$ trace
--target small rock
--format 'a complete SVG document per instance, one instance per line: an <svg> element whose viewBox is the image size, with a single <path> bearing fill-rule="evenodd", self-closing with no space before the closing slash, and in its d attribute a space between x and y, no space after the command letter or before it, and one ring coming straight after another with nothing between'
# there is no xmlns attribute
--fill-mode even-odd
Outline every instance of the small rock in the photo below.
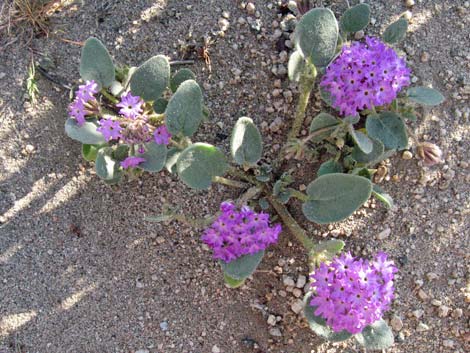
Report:
<svg viewBox="0 0 470 353"><path fill-rule="evenodd" d="M281 118L280 117L276 117L274 121L270 124L269 128L271 132L278 132L282 126L283 124L283 122Z"/></svg>
<svg viewBox="0 0 470 353"><path fill-rule="evenodd" d="M421 309L419 309L412 312L412 313L414 317L418 319L422 317L424 313L425 312Z"/></svg>
<svg viewBox="0 0 470 353"><path fill-rule="evenodd" d="M6 73L2 72L0 72L0 79L3 79L6 75Z"/></svg>
<svg viewBox="0 0 470 353"><path fill-rule="evenodd" d="M450 311L450 309L449 307L445 305L440 305L438 309L438 316L442 318L445 317L447 317Z"/></svg>
<svg viewBox="0 0 470 353"><path fill-rule="evenodd" d="M443 340L443 342L442 342L444 347L451 348L454 346L454 341L449 339L447 340Z"/></svg>
<svg viewBox="0 0 470 353"><path fill-rule="evenodd" d="M134 352L136 353L150 353L150 351L146 349L140 349L136 351Z"/></svg>
<svg viewBox="0 0 470 353"><path fill-rule="evenodd" d="M29 144L25 146L25 151L29 154L31 154L35 149L36 148L32 145Z"/></svg>
<svg viewBox="0 0 470 353"><path fill-rule="evenodd" d="M276 324L276 317L273 315L269 315L268 319L267 320L268 325L275 326Z"/></svg>
<svg viewBox="0 0 470 353"><path fill-rule="evenodd" d="M296 286L298 288L303 288L305 286L306 282L306 276L302 275L299 275L297 279Z"/></svg>
<svg viewBox="0 0 470 353"><path fill-rule="evenodd" d="M429 272L426 276L429 281L430 281L434 280L438 278L438 275L432 272Z"/></svg>
<svg viewBox="0 0 470 353"><path fill-rule="evenodd" d="M405 4L407 7L411 7L415 5L415 1L413 0L406 0L405 3Z"/></svg>
<svg viewBox="0 0 470 353"><path fill-rule="evenodd" d="M423 52L421 56L421 59L420 59L422 63L425 63L429 61L429 57L430 57L428 53L427 52Z"/></svg>
<svg viewBox="0 0 470 353"><path fill-rule="evenodd" d="M298 298L302 296L302 290L298 288L294 288L292 292L294 296Z"/></svg>
<svg viewBox="0 0 470 353"><path fill-rule="evenodd" d="M227 31L230 25L230 23L227 19L223 18L221 18L218 20L218 24L220 28L220 30L224 32Z"/></svg>
<svg viewBox="0 0 470 353"><path fill-rule="evenodd" d="M400 331L403 327L403 323L400 317L396 315L393 315L393 316L391 319L390 323L394 331Z"/></svg>
<svg viewBox="0 0 470 353"><path fill-rule="evenodd" d="M362 39L364 36L364 31L360 30L361 31L356 32L354 36L355 39L358 40Z"/></svg>
<svg viewBox="0 0 470 353"><path fill-rule="evenodd" d="M429 295L423 290L421 288L418 292L418 296L421 300L425 301L429 299Z"/></svg>
<svg viewBox="0 0 470 353"><path fill-rule="evenodd" d="M167 331L168 329L168 323L165 321L164 321L159 324L159 325L162 331Z"/></svg>
<svg viewBox="0 0 470 353"><path fill-rule="evenodd" d="M165 242L165 238L161 236L159 236L156 238L156 242L159 244L163 244Z"/></svg>
<svg viewBox="0 0 470 353"><path fill-rule="evenodd" d="M416 329L418 333L419 332L424 332L429 330L430 329L429 326L422 322L419 322L419 323Z"/></svg>
<svg viewBox="0 0 470 353"><path fill-rule="evenodd" d="M389 228L387 228L385 229L377 235L377 239L379 240L383 240L387 238L391 233L391 229Z"/></svg>
<svg viewBox="0 0 470 353"><path fill-rule="evenodd" d="M295 282L294 281L291 277L287 276L283 276L283 284L286 286L294 287L295 286Z"/></svg>
<svg viewBox="0 0 470 353"><path fill-rule="evenodd" d="M211 352L214 353L219 353L221 352L220 348L216 345L215 344L212 348Z"/></svg>
<svg viewBox="0 0 470 353"><path fill-rule="evenodd" d="M282 334L279 328L275 327L277 328L272 328L269 330L269 334L272 336L277 337L282 337Z"/></svg>
<svg viewBox="0 0 470 353"><path fill-rule="evenodd" d="M457 308L453 310L452 317L455 318L461 318L463 315L463 310L461 308Z"/></svg>
<svg viewBox="0 0 470 353"><path fill-rule="evenodd" d="M294 313L299 314L303 309L303 301L301 300L297 300L291 305L291 309Z"/></svg>
<svg viewBox="0 0 470 353"><path fill-rule="evenodd" d="M409 151L404 151L402 155L402 159L405 160L411 160L413 158L413 154Z"/></svg>
<svg viewBox="0 0 470 353"><path fill-rule="evenodd" d="M439 300L435 299L434 298L431 302L432 305L435 306L441 306L442 304L443 303Z"/></svg>
<svg viewBox="0 0 470 353"><path fill-rule="evenodd" d="M248 13L250 15L254 15L256 11L256 8L254 4L250 2L246 5L247 14Z"/></svg>

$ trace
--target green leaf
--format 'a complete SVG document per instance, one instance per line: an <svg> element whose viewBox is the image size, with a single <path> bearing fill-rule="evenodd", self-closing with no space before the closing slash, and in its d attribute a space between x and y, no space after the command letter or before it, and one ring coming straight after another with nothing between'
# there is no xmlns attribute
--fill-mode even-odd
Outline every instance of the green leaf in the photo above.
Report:
<svg viewBox="0 0 470 353"><path fill-rule="evenodd" d="M345 330L339 332L335 332L326 324L326 320L324 318L315 315L316 307L311 306L310 304L312 293L308 293L304 298L304 314L308 322L311 329L319 336L331 342L338 342L343 341L351 337L353 335Z"/></svg>
<svg viewBox="0 0 470 353"><path fill-rule="evenodd" d="M312 138L312 141L319 142L328 137L336 128L340 124L340 120L333 116L327 113L319 113L312 121L310 127L310 133L317 133L319 134ZM320 132L320 130L324 130L324 132Z"/></svg>
<svg viewBox="0 0 470 353"><path fill-rule="evenodd" d="M295 30L294 38L297 50L301 52L304 58L311 59L314 65L321 67L327 66L335 54L338 37L338 24L332 11L325 8L315 8L304 14L298 23Z"/></svg>
<svg viewBox="0 0 470 353"><path fill-rule="evenodd" d="M384 152L384 147L383 143L378 140L371 138L372 143L373 147L371 152L366 154L356 145L353 150L351 155L353 159L359 163L373 164L377 163L381 161L381 157Z"/></svg>
<svg viewBox="0 0 470 353"><path fill-rule="evenodd" d="M251 119L246 117L240 117L238 120L232 132L230 144L231 155L237 164L242 165L254 165L261 159L263 148L262 138L258 129Z"/></svg>
<svg viewBox="0 0 470 353"><path fill-rule="evenodd" d="M211 184L213 176L220 176L224 174L228 167L225 157L221 151L215 147L211 145L203 143L197 143L190 146L183 151L178 158L176 165L178 174L185 184L196 189L207 189Z"/></svg>
<svg viewBox="0 0 470 353"><path fill-rule="evenodd" d="M250 276L256 269L260 263L264 255L264 250L257 253L244 255L228 263L223 261L219 261L220 264L225 274L231 278L237 280L244 280Z"/></svg>
<svg viewBox="0 0 470 353"><path fill-rule="evenodd" d="M175 173L177 172L176 168L176 164L179 157L182 151L181 149L175 147L171 147L168 151L166 160L165 167L170 173Z"/></svg>
<svg viewBox="0 0 470 353"><path fill-rule="evenodd" d="M315 223L323 224L340 221L348 217L368 200L371 194L372 188L372 183L367 179L359 176L347 174L334 173L321 176L309 184L307 191L309 198L302 206L303 212L307 219Z"/></svg>
<svg viewBox="0 0 470 353"><path fill-rule="evenodd" d="M383 111L378 115L372 114L367 117L366 124L366 129L370 137L381 141L386 149L391 150L402 150L408 148L408 138L405 124L404 123L400 116L392 112Z"/></svg>
<svg viewBox="0 0 470 353"><path fill-rule="evenodd" d="M355 144L355 147L359 148L363 153L368 154L372 152L373 148L373 143L369 137L360 131L356 131L352 125L350 124L348 127L349 133L353 140Z"/></svg>
<svg viewBox="0 0 470 353"><path fill-rule="evenodd" d="M402 115L401 116L406 119L411 121L412 122L416 122L417 120L417 116L413 113L415 112L404 112L400 114Z"/></svg>
<svg viewBox="0 0 470 353"><path fill-rule="evenodd" d="M291 55L289 59L288 66L288 76L290 80L295 82L299 82L301 75L303 72L305 68L306 63L305 60L302 55L299 51L294 51Z"/></svg>
<svg viewBox="0 0 470 353"><path fill-rule="evenodd" d="M176 135L181 132L186 136L192 136L198 128L201 122L203 115L202 111L203 101L202 91L197 83L193 80L186 80L178 88L175 94L171 98L165 112L167 128L172 135Z"/></svg>
<svg viewBox="0 0 470 353"><path fill-rule="evenodd" d="M102 145L98 145L82 144L82 155L85 160L90 162L96 160L98 150L102 147L104 146Z"/></svg>
<svg viewBox="0 0 470 353"><path fill-rule="evenodd" d="M359 4L352 7L345 11L343 15L340 20L341 27L344 31L349 32L357 32L361 30L366 27L369 23L370 17L370 6L367 4Z"/></svg>
<svg viewBox="0 0 470 353"><path fill-rule="evenodd" d="M132 75L130 79L130 86L132 94L139 96L146 101L154 101L161 97L161 96L169 84L170 72L170 66L166 56L158 55L151 58L138 67Z"/></svg>
<svg viewBox="0 0 470 353"><path fill-rule="evenodd" d="M141 154L142 153L137 153L136 155L145 159L146 161L138 165L138 168L150 172L157 172L163 169L165 165L167 154L167 150L166 146L162 144L158 144L154 142L150 142L145 144L144 143L145 152Z"/></svg>
<svg viewBox="0 0 470 353"><path fill-rule="evenodd" d="M164 98L159 98L155 100L153 104L153 108L156 114L162 114L164 113L166 109L169 101Z"/></svg>
<svg viewBox="0 0 470 353"><path fill-rule="evenodd" d="M348 116L347 116L342 119L343 121L343 123L345 123L353 125L359 122L360 120L360 116L358 115L350 116L352 115Z"/></svg>
<svg viewBox="0 0 470 353"><path fill-rule="evenodd" d="M318 170L317 175L317 176L321 176L326 174L337 173L341 173L343 172L343 168L341 164L336 161L332 159L329 160L321 164Z"/></svg>
<svg viewBox="0 0 470 353"><path fill-rule="evenodd" d="M109 147L104 147L98 151L96 160L95 165L96 174L110 184L115 184L120 180L123 173L118 162L112 158L113 149Z"/></svg>
<svg viewBox="0 0 470 353"><path fill-rule="evenodd" d="M425 87L413 87L407 90L407 97L411 100L422 105L433 106L441 104L445 99L443 95L438 91L434 89Z"/></svg>
<svg viewBox="0 0 470 353"><path fill-rule="evenodd" d="M129 146L126 144L119 144L115 149L112 154L112 158L120 162L126 159L129 155Z"/></svg>
<svg viewBox="0 0 470 353"><path fill-rule="evenodd" d="M323 101L330 107L332 107L333 103L331 93L323 87L320 87L319 92L320 90L320 95ZM335 107L334 109L336 109Z"/></svg>
<svg viewBox="0 0 470 353"><path fill-rule="evenodd" d="M67 135L71 138L80 142L83 144L98 145L106 143L106 142L102 134L96 130L98 128L98 124L96 119L88 120L81 126L78 125L76 120L72 118L68 118L65 124L65 131Z"/></svg>
<svg viewBox="0 0 470 353"><path fill-rule="evenodd" d="M170 83L170 87L173 93L176 92L178 88L181 84L182 83L187 80L196 80L196 76L195 75L191 70L186 68L182 68L174 74L172 78Z"/></svg>
<svg viewBox="0 0 470 353"><path fill-rule="evenodd" d="M332 239L325 242L322 242L316 245L314 249L315 252L321 252L325 251L331 254L336 254L340 252L344 248L345 244L342 240Z"/></svg>
<svg viewBox="0 0 470 353"><path fill-rule="evenodd" d="M245 282L246 279L244 279L238 280L231 277L225 273L224 274L224 281L229 287L234 289L237 288L241 287Z"/></svg>
<svg viewBox="0 0 470 353"><path fill-rule="evenodd" d="M380 201L389 209L393 208L394 204L392 197L387 193L379 186L374 184L373 187L372 194Z"/></svg>
<svg viewBox="0 0 470 353"><path fill-rule="evenodd" d="M400 19L388 26L384 32L382 38L383 36L384 41L390 44L393 44L398 42L404 39L405 38L408 27L408 23L406 19L402 18L400 18Z"/></svg>
<svg viewBox="0 0 470 353"><path fill-rule="evenodd" d="M371 325L365 327L362 332L354 336L357 341L368 350L381 350L386 349L392 346L394 342L394 338L393 334L391 330L382 318Z"/></svg>
<svg viewBox="0 0 470 353"><path fill-rule="evenodd" d="M81 51L80 70L80 76L84 81L93 80L98 83L102 87L109 87L115 79L115 68L113 64L112 59L108 51L101 41L93 37L89 37Z"/></svg>

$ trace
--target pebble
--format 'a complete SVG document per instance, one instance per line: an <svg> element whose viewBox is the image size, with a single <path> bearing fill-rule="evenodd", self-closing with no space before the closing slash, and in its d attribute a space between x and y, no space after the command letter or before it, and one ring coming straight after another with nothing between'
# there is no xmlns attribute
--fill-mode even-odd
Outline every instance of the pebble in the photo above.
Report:
<svg viewBox="0 0 470 353"><path fill-rule="evenodd" d="M403 324L402 320L399 316L395 315L392 316L390 323L392 327L395 331L399 331L403 328Z"/></svg>
<svg viewBox="0 0 470 353"><path fill-rule="evenodd" d="M423 290L421 288L418 292L418 296L421 300L425 301L429 299L429 295Z"/></svg>
<svg viewBox="0 0 470 353"><path fill-rule="evenodd" d="M435 299L434 298L431 302L432 305L435 306L441 306L442 304L443 303L439 300Z"/></svg>
<svg viewBox="0 0 470 353"><path fill-rule="evenodd" d="M422 63L425 63L429 61L429 57L430 57L428 53L427 52L423 52L420 59Z"/></svg>
<svg viewBox="0 0 470 353"><path fill-rule="evenodd" d="M442 318L447 317L450 311L450 309L449 307L445 305L440 305L438 309L438 316Z"/></svg>
<svg viewBox="0 0 470 353"><path fill-rule="evenodd" d="M438 275L432 272L428 272L426 276L429 281L430 281L434 280L438 278Z"/></svg>
<svg viewBox="0 0 470 353"><path fill-rule="evenodd" d="M267 321L268 325L275 326L276 324L276 317L273 315L269 315Z"/></svg>
<svg viewBox="0 0 470 353"><path fill-rule="evenodd" d="M282 337L282 334L279 328L275 327L277 328L273 328L269 330L269 334L272 336L277 337Z"/></svg>
<svg viewBox="0 0 470 353"><path fill-rule="evenodd" d="M150 353L150 351L146 349L140 349L136 351L134 352L136 353Z"/></svg>
<svg viewBox="0 0 470 353"><path fill-rule="evenodd" d="M215 344L212 348L211 352L214 353L219 353L221 352L220 348L216 345Z"/></svg>
<svg viewBox="0 0 470 353"><path fill-rule="evenodd" d="M451 348L454 346L454 341L449 339L447 340L443 340L443 342L442 342L444 347Z"/></svg>
<svg viewBox="0 0 470 353"><path fill-rule="evenodd" d="M3 79L6 75L6 73L2 72L0 72L0 79Z"/></svg>
<svg viewBox="0 0 470 353"><path fill-rule="evenodd" d="M422 317L424 313L425 312L421 309L418 309L412 312L412 313L414 317L418 319Z"/></svg>
<svg viewBox="0 0 470 353"><path fill-rule="evenodd" d="M385 229L377 235L377 239L379 240L383 240L387 238L391 233L391 229L389 228L387 228Z"/></svg>
<svg viewBox="0 0 470 353"><path fill-rule="evenodd" d="M291 305L291 309L294 313L299 314L303 309L303 301L301 300L297 300Z"/></svg>
<svg viewBox="0 0 470 353"><path fill-rule="evenodd" d="M424 332L429 330L430 329L429 326L422 322L419 322L419 323L416 329L418 333L419 332Z"/></svg>
<svg viewBox="0 0 470 353"><path fill-rule="evenodd" d="M402 155L402 159L405 160L411 160L413 158L413 154L409 151L404 151Z"/></svg>
<svg viewBox="0 0 470 353"><path fill-rule="evenodd" d="M254 15L256 11L256 8L254 4L250 2L246 5L247 14L248 13L250 15Z"/></svg>
<svg viewBox="0 0 470 353"><path fill-rule="evenodd" d="M227 19L223 18L221 18L218 20L218 24L220 28L220 30L224 32L227 31L230 25L230 23Z"/></svg>
<svg viewBox="0 0 470 353"><path fill-rule="evenodd" d="M358 40L362 39L364 36L364 31L360 30L361 31L356 32L354 36L355 39Z"/></svg>
<svg viewBox="0 0 470 353"><path fill-rule="evenodd" d="M302 296L302 290L298 288L294 288L292 292L294 296L298 298Z"/></svg>
<svg viewBox="0 0 470 353"><path fill-rule="evenodd" d="M463 310L461 308L457 308L453 310L452 317L457 319L462 317L463 315Z"/></svg>
<svg viewBox="0 0 470 353"><path fill-rule="evenodd" d="M295 282L294 281L291 277L287 276L283 276L283 283L285 286L289 286L293 287L295 286Z"/></svg>
<svg viewBox="0 0 470 353"><path fill-rule="evenodd" d="M159 324L159 325L162 331L167 331L168 329L168 323L165 321L164 321Z"/></svg>
<svg viewBox="0 0 470 353"><path fill-rule="evenodd" d="M276 117L274 121L270 124L269 128L271 132L278 132L282 126L283 124L283 122L281 118L280 117Z"/></svg>
<svg viewBox="0 0 470 353"><path fill-rule="evenodd" d="M415 5L415 1L413 0L406 0L405 4L406 4L407 7L411 7Z"/></svg>
<svg viewBox="0 0 470 353"><path fill-rule="evenodd" d="M298 288L303 288L305 286L306 282L306 276L302 275L299 275L297 279L296 286Z"/></svg>

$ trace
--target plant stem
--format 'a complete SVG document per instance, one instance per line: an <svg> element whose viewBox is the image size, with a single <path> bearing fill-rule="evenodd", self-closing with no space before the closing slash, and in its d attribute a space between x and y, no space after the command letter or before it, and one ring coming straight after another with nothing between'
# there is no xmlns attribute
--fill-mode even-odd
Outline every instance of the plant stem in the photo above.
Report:
<svg viewBox="0 0 470 353"><path fill-rule="evenodd" d="M292 196L304 202L308 200L308 196L300 191L297 190L292 188L289 188L289 190Z"/></svg>
<svg viewBox="0 0 470 353"><path fill-rule="evenodd" d="M213 182L221 184L228 186L237 188L246 189L250 187L251 186L250 184L234 180L233 180L218 176L214 176L212 179Z"/></svg>
<svg viewBox="0 0 470 353"><path fill-rule="evenodd" d="M107 92L106 89L102 88L100 92L103 96L104 96L111 102L115 104L119 102L119 100L112 95Z"/></svg>
<svg viewBox="0 0 470 353"><path fill-rule="evenodd" d="M307 236L306 231L302 228L300 226L285 207L285 206L278 201L272 196L268 194L267 198L268 200L274 208L281 218L284 224L288 227L290 231L304 247L309 252L314 249L315 245L313 241Z"/></svg>
<svg viewBox="0 0 470 353"><path fill-rule="evenodd" d="M235 177L237 177L241 179L243 179L254 185L258 186L262 186L263 185L254 178L254 177L247 175L247 174L240 171L234 167L230 167L227 173Z"/></svg>
<svg viewBox="0 0 470 353"><path fill-rule="evenodd" d="M183 214L176 214L171 216L171 219L179 222L184 223L193 227L199 228L200 227L206 227L213 222L213 221L216 217L215 215L207 218L197 218L189 217Z"/></svg>
<svg viewBox="0 0 470 353"><path fill-rule="evenodd" d="M304 121L305 113L309 100L311 92L314 86L316 73L314 75L308 74L303 74L300 79L300 95L299 100L297 105L295 118L290 131L288 135L288 140L295 138L299 135L301 129Z"/></svg>

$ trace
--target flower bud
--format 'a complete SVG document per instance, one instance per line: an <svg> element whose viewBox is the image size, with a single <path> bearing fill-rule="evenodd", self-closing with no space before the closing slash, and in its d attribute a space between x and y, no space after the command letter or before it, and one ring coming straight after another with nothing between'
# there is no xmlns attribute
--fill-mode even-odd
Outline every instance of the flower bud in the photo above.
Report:
<svg viewBox="0 0 470 353"><path fill-rule="evenodd" d="M440 148L436 145L432 143L426 142L421 142L417 147L417 153L418 155L423 161L426 166L432 166L443 162L442 157L442 152Z"/></svg>

